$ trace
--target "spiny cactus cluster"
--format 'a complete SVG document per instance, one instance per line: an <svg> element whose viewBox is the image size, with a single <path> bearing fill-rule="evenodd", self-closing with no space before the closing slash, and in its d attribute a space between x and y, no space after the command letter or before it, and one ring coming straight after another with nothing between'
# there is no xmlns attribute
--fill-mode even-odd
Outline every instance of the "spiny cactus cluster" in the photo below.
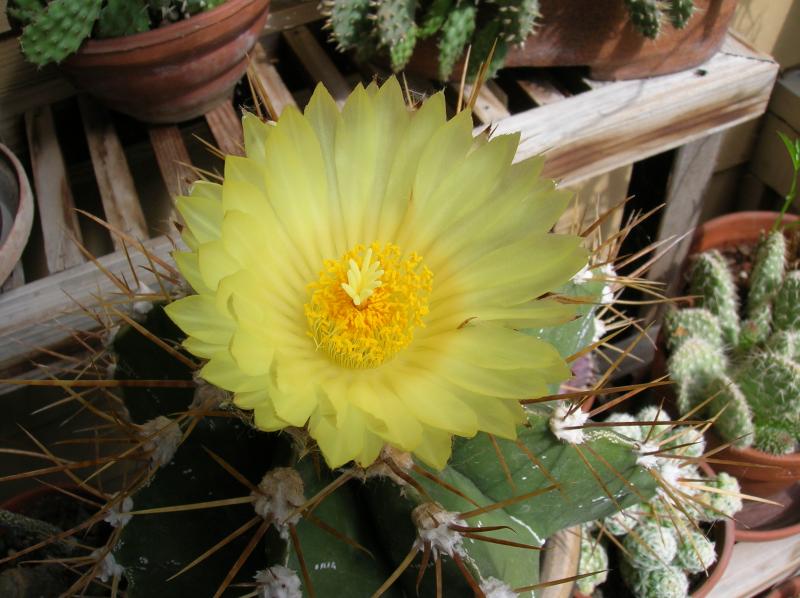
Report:
<svg viewBox="0 0 800 598"><path fill-rule="evenodd" d="M800 271L786 271L786 241L781 231L774 231L764 236L757 248L745 303L741 311L738 305L739 292L732 273L720 251L709 251L696 257L691 274L690 293L701 297L700 306L670 312L665 321L669 356L668 367L677 389L678 405L683 413L698 409L710 418L716 416L715 430L720 437L741 447L753 446L762 451L777 454L793 452L800 437L800 317Z"/></svg>
<svg viewBox="0 0 800 598"><path fill-rule="evenodd" d="M597 566L608 561L606 537L615 537L614 544L622 547L618 554L622 578L637 598L686 598L689 588L689 576L705 572L717 559L714 541L707 537L707 531L698 523L711 523L733 515L742 508L737 480L724 472L709 480L693 463L676 464L673 458L664 457L666 451L692 459L704 454L705 446L702 434L693 428L683 426L658 428L626 425L614 429L638 443L642 454L640 461L657 472L659 478L670 483L661 488L655 500L629 507L602 520L585 525L583 531L579 574L601 570ZM628 424L639 421L667 421L669 417L657 408L646 408L636 415L614 414L607 420ZM587 595L606 580L606 575L591 575L578 580L578 590ZM679 497L683 499L678 509L674 503Z"/></svg>
<svg viewBox="0 0 800 598"><path fill-rule="evenodd" d="M474 75L481 64L495 47L489 73L493 74L502 64L509 47L514 44L523 43L528 36L534 34L541 15L539 0L491 0L483 4L473 0L323 0L323 7L328 19L328 26L340 50L354 50L361 59L381 53L389 54L393 70L399 71L406 65L418 40L436 37L439 54L439 77L444 80L448 78L467 47L471 45L470 74ZM675 28L683 28L695 10L693 0L624 0L632 25L644 36L654 39L660 34L663 22L670 22Z"/></svg>
<svg viewBox="0 0 800 598"><path fill-rule="evenodd" d="M10 20L22 26L21 46L26 58L38 66L60 62L78 50L83 41L92 36L100 38L116 37L138 33L212 9L222 4L226 0L49 0L9 0L7 10Z"/></svg>

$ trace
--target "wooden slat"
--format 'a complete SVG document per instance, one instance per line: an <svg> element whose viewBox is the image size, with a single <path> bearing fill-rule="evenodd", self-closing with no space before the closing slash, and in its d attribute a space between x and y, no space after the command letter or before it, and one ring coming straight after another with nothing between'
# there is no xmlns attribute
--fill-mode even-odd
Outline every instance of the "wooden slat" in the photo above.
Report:
<svg viewBox="0 0 800 598"><path fill-rule="evenodd" d="M543 76L527 79L520 79L516 82L527 96L539 106L550 104L563 100L566 96L555 84L550 77Z"/></svg>
<svg viewBox="0 0 800 598"><path fill-rule="evenodd" d="M81 94L78 99L94 171L104 210L106 220L114 227L140 240L148 238L147 225L127 160L108 111L90 97ZM122 241L116 235L112 235L112 240L116 249L122 249Z"/></svg>
<svg viewBox="0 0 800 598"><path fill-rule="evenodd" d="M74 240L82 241L73 199L66 173L64 160L56 133L51 108L47 106L34 109L26 113L26 130L31 158L34 185L37 199L38 215L42 229L47 267L49 273L56 273L84 262L84 259Z"/></svg>
<svg viewBox="0 0 800 598"><path fill-rule="evenodd" d="M197 176L189 166L191 161L188 151L178 128L170 125L149 127L149 135L162 176L170 196L174 197L185 194L192 182L196 180Z"/></svg>
<svg viewBox="0 0 800 598"><path fill-rule="evenodd" d="M482 123L487 124L497 122L510 116L510 113L501 99L490 89L484 84L480 89L474 106L473 113ZM473 90L473 85L465 84L463 95L465 105L471 95ZM458 93L460 84L452 84L452 88Z"/></svg>
<svg viewBox="0 0 800 598"><path fill-rule="evenodd" d="M95 264L90 262L63 272L38 280L0 295L0 372L6 372L37 354L40 347L49 347L69 339L71 332L95 329L98 323L86 314L78 305L98 309L98 297L108 298L119 294L119 290L100 270ZM127 258L122 251L98 258L99 263L110 272L124 276L126 280L133 280ZM155 278L150 269L150 264L141 252L131 249L130 256L139 280L152 288L159 288ZM143 242L150 253L164 260L170 260L169 254L175 247L167 237L162 236Z"/></svg>
<svg viewBox="0 0 800 598"><path fill-rule="evenodd" d="M5 281L0 286L0 294L8 292L16 288L23 286L25 282L24 271L22 266L22 262L18 262Z"/></svg>
<svg viewBox="0 0 800 598"><path fill-rule="evenodd" d="M224 154L239 155L243 155L244 143L241 119L231 101L226 101L204 115L217 144L220 149Z"/></svg>
<svg viewBox="0 0 800 598"><path fill-rule="evenodd" d="M312 78L323 83L339 105L343 104L350 92L351 87L336 67L326 52L305 25L284 32L283 34L295 54L299 58L304 67Z"/></svg>
<svg viewBox="0 0 800 598"><path fill-rule="evenodd" d="M275 1L271 3L268 19L264 30L264 34L274 33L297 27L320 19L321 15L319 11L319 2L315 0L297 2L297 0L283 0L281 1Z"/></svg>
<svg viewBox="0 0 800 598"><path fill-rule="evenodd" d="M272 106L278 116L286 106L292 105L297 106L294 98L277 71L261 43L257 43L254 48L253 55L253 65Z"/></svg>
<svg viewBox="0 0 800 598"><path fill-rule="evenodd" d="M650 79L619 82L506 118L497 124L497 133L522 132L517 160L548 152L544 174L573 183L668 150L759 116L764 112L779 66L766 56L758 59L731 53L719 53L703 66L704 75L695 70Z"/></svg>

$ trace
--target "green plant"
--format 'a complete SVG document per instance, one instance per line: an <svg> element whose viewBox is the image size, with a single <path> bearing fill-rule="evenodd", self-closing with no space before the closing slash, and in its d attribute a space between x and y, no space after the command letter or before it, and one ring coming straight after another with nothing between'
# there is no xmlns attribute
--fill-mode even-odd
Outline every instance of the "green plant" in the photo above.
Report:
<svg viewBox="0 0 800 598"><path fill-rule="evenodd" d="M625 324L599 320L611 310L617 280L608 266L590 267L582 237L549 233L568 200L552 181L540 179L541 159L512 163L518 141L515 136L473 136L471 115L465 111L447 120L442 93L413 110L405 105L399 83L392 78L382 86L357 87L341 110L320 86L303 114L289 107L273 125L247 114L244 118L245 157L227 156L222 184L200 181L177 201L186 251L174 251L175 266L146 254L160 292L114 278L132 306L126 311L119 296L103 307L116 319L79 379L52 381L67 390L68 401L99 416L97 435L125 446L98 457L82 478L72 472L78 467L37 444L38 450L90 494L98 512L71 533L107 521L114 529L105 547L80 556L84 585L100 575L116 588L124 577L127 596L233 595L243 585L264 596L401 595L450 596L529 597L538 584L538 552L547 537L560 529L603 517L664 492L680 492L680 479L655 472L649 430L664 423L660 413L644 412L642 443L591 422L579 403L590 394L636 393L648 387L571 391L572 398L557 393L571 362L604 342L604 330ZM126 482L108 492L98 480L111 468ZM385 237L425 251L425 256L372 242Z"/></svg>
<svg viewBox="0 0 800 598"><path fill-rule="evenodd" d="M146 31L165 23L183 19L200 12L210 10L222 4L224 0L8 0L7 13L10 19L22 27L20 44L27 59L38 66L60 62L78 50L83 41L92 36L100 38L118 37Z"/></svg>
<svg viewBox="0 0 800 598"><path fill-rule="evenodd" d="M623 413L613 415L606 420L625 424L614 429L639 444L644 455L640 462L654 471L657 478L665 482L653 500L634 505L604 519L584 526L580 574L598 571L598 563L609 561L605 550L609 541L620 548L617 554L623 579L637 598L684 598L688 596L689 576L703 573L716 562L715 543L707 537L708 530L700 525L731 517L742 508L737 480L724 472L710 479L701 473L694 460L704 453L705 443L701 432L696 428L671 424L667 415L659 409L650 408L641 411L635 416ZM591 575L578 581L580 591L590 595L595 588L605 582L605 576ZM629 424L656 420L665 422L664 427L645 427ZM686 458L685 463L675 462L675 455Z"/></svg>
<svg viewBox="0 0 800 598"><path fill-rule="evenodd" d="M490 75L500 68L510 45L523 43L528 36L535 34L540 14L539 0L493 0L484 4L473 0L380 0L374 3L362 0L325 0L323 4L332 35L340 50L355 49L360 58L366 58L383 52L390 56L392 68L396 71L403 70L418 40L436 37L439 54L439 77L444 80L448 78L467 47L471 46L469 69L471 76L475 75L481 63L494 51L489 71ZM669 21L675 28L684 28L694 11L694 0L623 0L632 24L643 36L654 39L660 35L662 22Z"/></svg>
<svg viewBox="0 0 800 598"><path fill-rule="evenodd" d="M738 289L723 256L717 251L706 252L696 257L691 271L690 292L701 297L701 307L670 311L665 320L667 344L671 353L668 364L670 375L676 381L679 408L683 413L697 409L716 420L716 430L722 439L743 447L752 445L763 451L780 454L794 451L800 436L800 367L795 360L800 322L797 299L800 288L800 271L786 272L786 243L783 231L775 230L765 235L757 247L742 317L738 313Z"/></svg>

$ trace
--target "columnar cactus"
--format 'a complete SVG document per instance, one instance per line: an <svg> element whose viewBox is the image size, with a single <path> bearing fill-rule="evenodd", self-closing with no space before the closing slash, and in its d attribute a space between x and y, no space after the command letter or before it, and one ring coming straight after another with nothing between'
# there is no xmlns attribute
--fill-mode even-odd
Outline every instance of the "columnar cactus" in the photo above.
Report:
<svg viewBox="0 0 800 598"><path fill-rule="evenodd" d="M222 4L226 0L50 0L46 2L39 0L9 0L7 10L9 17L21 25L23 29L20 44L27 59L39 66L51 63L58 63L78 50L83 41L93 35L100 38L124 36L149 30L163 23L188 17L199 12L210 10Z"/></svg>
<svg viewBox="0 0 800 598"><path fill-rule="evenodd" d="M328 26L340 50L354 49L360 58L368 58L379 53L389 54L394 71L402 70L410 57L417 40L437 36L439 53L439 74L442 79L448 78L467 47L471 45L470 75L474 76L493 48L494 54L488 71L491 76L501 67L509 46L522 43L536 31L541 16L539 0L490 0L482 4L476 0L382 0L366 3L361 0L323 0L322 7L329 19ZM694 11L694 0L617 0L624 3L634 27L646 37L657 38L662 28L662 22L668 19L675 28L684 28ZM377 20L377 33L369 30L370 20Z"/></svg>
<svg viewBox="0 0 800 598"><path fill-rule="evenodd" d="M738 290L722 255L717 250L698 255L692 269L690 291L699 295L703 308L690 308L670 313L664 323L670 352L669 371L677 386L679 408L684 412L700 407L703 415L716 418L715 430L724 440L774 453L793 452L800 437L800 367L797 362L800 336L798 299L800 295L800 271L785 272L786 244L782 231L767 234L758 245L743 313L748 316L740 322L737 307Z"/></svg>

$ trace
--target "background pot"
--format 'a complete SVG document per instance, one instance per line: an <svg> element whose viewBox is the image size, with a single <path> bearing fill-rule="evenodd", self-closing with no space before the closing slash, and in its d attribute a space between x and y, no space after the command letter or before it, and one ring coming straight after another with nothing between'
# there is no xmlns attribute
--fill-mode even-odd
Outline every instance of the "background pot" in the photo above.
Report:
<svg viewBox="0 0 800 598"><path fill-rule="evenodd" d="M764 598L797 598L800 594L800 576L788 579L779 585L779 586L764 595Z"/></svg>
<svg viewBox="0 0 800 598"><path fill-rule="evenodd" d="M29 238L33 221L34 207L34 198L26 172L17 158L5 145L0 144L0 287L10 275L19 261Z"/></svg>
<svg viewBox="0 0 800 598"><path fill-rule="evenodd" d="M622 0L541 0L540 9L542 17L536 34L528 37L524 44L510 48L504 65L509 67L590 66L592 78L602 80L632 79L666 74L695 67L709 59L721 46L736 5L736 0L694 0L697 9L685 28L678 30L665 22L658 40L651 40L642 36L629 22L629 15ZM438 52L433 42L423 42L413 56L408 68L431 78L438 78ZM463 62L455 67L451 76L454 80L460 78Z"/></svg>
<svg viewBox="0 0 800 598"><path fill-rule="evenodd" d="M248 53L262 32L268 13L269 0L229 0L215 9L195 15L188 19L147 32L115 38L85 41L78 52L61 63L60 68L76 86L99 99L109 107L146 122L161 123L184 121L202 115L231 94L234 87L246 70Z"/></svg>

